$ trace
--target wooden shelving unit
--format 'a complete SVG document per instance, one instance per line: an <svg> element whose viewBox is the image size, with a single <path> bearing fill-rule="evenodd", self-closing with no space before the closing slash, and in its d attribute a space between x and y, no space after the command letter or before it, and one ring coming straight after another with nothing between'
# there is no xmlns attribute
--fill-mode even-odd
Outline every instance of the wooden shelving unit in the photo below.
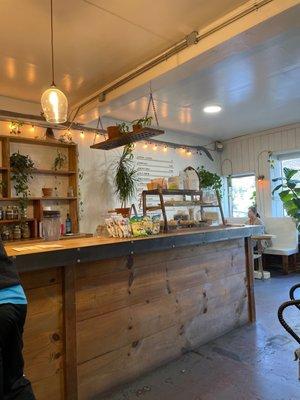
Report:
<svg viewBox="0 0 300 400"><path fill-rule="evenodd" d="M216 191L217 204L205 203L203 201L203 194L201 190L188 190L174 189L176 190L168 189L156 189L154 190L144 190L142 193L143 215L146 215L147 211L154 211L161 210L163 215L164 223L164 231L168 233L168 224L166 212L166 207L184 207L199 206L201 211L201 215L203 218L204 208L219 208L223 225L225 225L225 221L220 196ZM153 196L155 195L159 197L159 204L156 206L147 206L147 196ZM184 200L180 201L174 201L166 202L164 196L182 196ZM187 196L191 198L187 201Z"/></svg>
<svg viewBox="0 0 300 400"><path fill-rule="evenodd" d="M48 169L40 169L38 168L33 171L33 181L35 176L42 175L54 176L58 179L63 177L68 179L68 186L73 188L74 197L61 196L43 197L29 197L28 200L33 207L33 218L27 219L32 232L32 237L38 237L38 231L37 227L42 218L42 214L43 204L50 201L57 202L68 203L68 211L72 220L74 234L78 233L78 201L77 197L78 189L78 182L77 173L78 169L77 160L77 145L72 143L65 143L55 140L47 140L28 138L21 136L10 136L0 135L0 141L2 145L2 164L0 167L0 174L5 185L2 191L3 196L0 200L0 202L17 203L20 198L12 196L13 183L11 179L12 170L10 168L10 156L12 152L11 145L15 143L28 144L32 147L32 151L28 154L34 159L35 146L43 146L67 149L68 163L66 170L58 170ZM21 223L20 221L12 220L0 220L0 225ZM55 157L55 152L52 156Z"/></svg>

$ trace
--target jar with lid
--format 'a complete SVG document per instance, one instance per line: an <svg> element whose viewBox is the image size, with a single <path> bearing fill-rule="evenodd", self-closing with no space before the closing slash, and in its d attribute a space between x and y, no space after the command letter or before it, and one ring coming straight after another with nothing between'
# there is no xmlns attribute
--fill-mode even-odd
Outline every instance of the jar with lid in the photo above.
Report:
<svg viewBox="0 0 300 400"><path fill-rule="evenodd" d="M26 224L23 224L21 230L22 234L22 238L25 239L29 239L30 237L30 229L28 223L24 223Z"/></svg>
<svg viewBox="0 0 300 400"><path fill-rule="evenodd" d="M54 241L59 240L60 236L61 229L60 216L60 212L58 211L48 210L44 210L43 213L43 236L45 240L50 241Z"/></svg>
<svg viewBox="0 0 300 400"><path fill-rule="evenodd" d="M14 220L18 220L19 218L19 210L18 206L13 206L13 218Z"/></svg>
<svg viewBox="0 0 300 400"><path fill-rule="evenodd" d="M2 232L1 236L3 241L5 241L9 240L9 230L7 226L4 226Z"/></svg>
<svg viewBox="0 0 300 400"><path fill-rule="evenodd" d="M21 229L19 225L15 225L13 229L13 239L16 240L20 240L21 238Z"/></svg>
<svg viewBox="0 0 300 400"><path fill-rule="evenodd" d="M6 220L13 220L13 211L12 206L7 206L5 216Z"/></svg>

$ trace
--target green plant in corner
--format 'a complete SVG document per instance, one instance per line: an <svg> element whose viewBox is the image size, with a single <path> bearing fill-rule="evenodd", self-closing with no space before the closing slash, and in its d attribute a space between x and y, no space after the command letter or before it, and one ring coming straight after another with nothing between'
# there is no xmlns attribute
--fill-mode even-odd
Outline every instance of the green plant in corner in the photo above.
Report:
<svg viewBox="0 0 300 400"><path fill-rule="evenodd" d="M20 205L21 218L25 216L26 212L26 208L28 203L28 198L30 194L29 185L29 181L33 178L32 173L34 169L34 163L32 159L27 155L23 155L18 152L14 153L10 156L10 165L12 172L11 178L14 183L14 188L16 192L17 197L20 197L19 203Z"/></svg>
<svg viewBox="0 0 300 400"><path fill-rule="evenodd" d="M124 146L122 155L121 156L116 163L114 167L115 171L114 183L115 185L115 192L119 199L121 204L121 207L125 208L132 197L135 195L137 182L138 182L137 171L134 166L133 157L133 153L134 146L131 144Z"/></svg>
<svg viewBox="0 0 300 400"><path fill-rule="evenodd" d="M273 182L278 182L278 181L282 182L273 189L272 194L280 190L279 196L288 215L295 221L298 231L300 231L300 180L295 179L295 175L300 171L288 168L284 168L283 171L284 176L273 179Z"/></svg>

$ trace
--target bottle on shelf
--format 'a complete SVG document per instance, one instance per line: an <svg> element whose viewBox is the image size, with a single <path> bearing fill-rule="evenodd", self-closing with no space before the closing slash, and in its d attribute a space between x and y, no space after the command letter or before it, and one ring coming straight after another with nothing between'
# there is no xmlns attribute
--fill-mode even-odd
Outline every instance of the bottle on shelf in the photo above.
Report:
<svg viewBox="0 0 300 400"><path fill-rule="evenodd" d="M67 213L67 217L65 223L65 234L68 235L72 234L72 221L70 217L69 213Z"/></svg>

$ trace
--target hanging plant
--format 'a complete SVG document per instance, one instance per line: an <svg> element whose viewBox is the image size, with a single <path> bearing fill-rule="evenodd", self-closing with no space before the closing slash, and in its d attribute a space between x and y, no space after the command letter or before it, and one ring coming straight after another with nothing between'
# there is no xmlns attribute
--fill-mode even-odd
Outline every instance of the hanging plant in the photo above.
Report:
<svg viewBox="0 0 300 400"><path fill-rule="evenodd" d="M148 116L143 118L137 119L131 122L133 130L134 131L136 131L144 128L147 127L151 126L152 120L152 116Z"/></svg>
<svg viewBox="0 0 300 400"><path fill-rule="evenodd" d="M67 161L67 157L66 155L62 153L57 150L57 154L54 160L52 169L55 171L61 170L66 163Z"/></svg>
<svg viewBox="0 0 300 400"><path fill-rule="evenodd" d="M34 169L34 163L32 159L27 155L23 155L18 152L14 153L10 156L10 165L12 172L12 179L14 183L14 188L16 192L17 197L21 197L19 201L20 205L21 215L24 215L28 202L28 198L30 195L29 185L29 181L33 178L32 173Z"/></svg>
<svg viewBox="0 0 300 400"><path fill-rule="evenodd" d="M78 189L79 209L79 220L81 220L84 213L84 204L82 199L82 195L81 186L79 182ZM84 170L79 168L78 169L78 179L80 183L81 182L82 182L84 178Z"/></svg>
<svg viewBox="0 0 300 400"><path fill-rule="evenodd" d="M137 171L134 166L133 157L133 150L134 146L131 144L124 146L123 152L120 158L115 165L115 174L114 183L116 188L115 192L119 199L121 204L121 208L125 208L130 200L135 195L137 182L138 182Z"/></svg>
<svg viewBox="0 0 300 400"><path fill-rule="evenodd" d="M21 128L23 125L23 123L19 121L14 121L10 122L9 126L10 130L10 134L12 134L16 135L21 134Z"/></svg>

